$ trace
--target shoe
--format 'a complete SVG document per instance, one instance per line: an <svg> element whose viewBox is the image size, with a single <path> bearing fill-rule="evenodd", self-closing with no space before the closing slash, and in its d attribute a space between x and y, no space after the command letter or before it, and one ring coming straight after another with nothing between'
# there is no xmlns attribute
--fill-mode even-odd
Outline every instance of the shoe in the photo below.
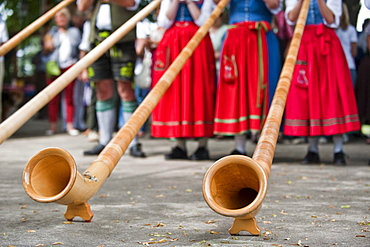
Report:
<svg viewBox="0 0 370 247"><path fill-rule="evenodd" d="M188 158L191 160L208 160L210 159L209 154L209 150L204 147L200 147Z"/></svg>
<svg viewBox="0 0 370 247"><path fill-rule="evenodd" d="M88 135L87 136L87 140L90 142L95 142L99 141L99 136L98 132L94 131L89 131Z"/></svg>
<svg viewBox="0 0 370 247"><path fill-rule="evenodd" d="M99 155L101 152L105 147L105 146L99 143L99 144L92 149L87 151L84 151L84 155Z"/></svg>
<svg viewBox="0 0 370 247"><path fill-rule="evenodd" d="M247 154L245 153L243 153L239 151L236 149L234 150L229 154L232 155L243 155L247 156Z"/></svg>
<svg viewBox="0 0 370 247"><path fill-rule="evenodd" d="M320 159L318 153L313 152L309 151L302 162L300 163L303 164L318 164L320 163Z"/></svg>
<svg viewBox="0 0 370 247"><path fill-rule="evenodd" d="M334 154L334 165L341 166L345 166L346 164L345 156L346 156L343 152L343 151L335 153Z"/></svg>
<svg viewBox="0 0 370 247"><path fill-rule="evenodd" d="M47 130L46 132L45 130L45 135L47 136L51 136L55 134L55 131L51 130Z"/></svg>
<svg viewBox="0 0 370 247"><path fill-rule="evenodd" d="M67 133L71 136L78 136L80 133L80 131L76 129L69 129L71 130L67 130Z"/></svg>
<svg viewBox="0 0 370 247"><path fill-rule="evenodd" d="M130 148L130 155L134 157L145 158L146 156L146 154L142 151L141 146L140 142L139 144L138 142L137 144L131 147Z"/></svg>
<svg viewBox="0 0 370 247"><path fill-rule="evenodd" d="M176 146L172 149L171 153L165 154L165 158L166 160L177 159L188 159L186 150L184 150Z"/></svg>

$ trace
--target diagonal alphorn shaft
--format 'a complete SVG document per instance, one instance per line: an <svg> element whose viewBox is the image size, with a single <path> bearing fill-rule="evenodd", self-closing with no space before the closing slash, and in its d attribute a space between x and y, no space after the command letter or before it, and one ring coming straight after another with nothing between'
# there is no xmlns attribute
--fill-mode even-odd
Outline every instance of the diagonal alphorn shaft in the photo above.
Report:
<svg viewBox="0 0 370 247"><path fill-rule="evenodd" d="M152 12L160 4L161 0L155 0L149 4L125 23L101 43L75 64L66 72L61 75L51 84L30 100L22 107L12 115L5 120L0 126L0 143L4 142L8 138L16 131L53 98L58 94L80 74L81 72L95 61L132 29L135 27L136 23L140 21Z"/></svg>
<svg viewBox="0 0 370 247"><path fill-rule="evenodd" d="M285 61L273 99L271 106L254 153L252 158L260 164L264 169L268 177L269 175L277 141L281 123L290 86L295 66L300 45L305 26L309 6L310 0L305 0L302 7L294 32L293 36Z"/></svg>
<svg viewBox="0 0 370 247"><path fill-rule="evenodd" d="M0 56L3 56L25 39L48 21L59 11L70 4L71 3L75 1L76 0L64 0L51 9L46 13L37 19L17 34L4 44L0 46Z"/></svg>
<svg viewBox="0 0 370 247"><path fill-rule="evenodd" d="M71 220L76 216L82 217L85 221L90 221L93 216L87 201L95 194L109 176L126 150L129 144L132 140L168 88L169 88L175 78L194 51L208 32L215 20L220 15L229 0L221 0L205 23L200 27L192 38L177 57L137 109L132 116L109 143L97 158L83 174L78 173L74 159L67 151L59 148L48 148L40 151L31 158L24 169L23 176L23 185L27 194L36 201L41 202L55 202L61 204L67 205L67 211L64 215L66 219Z"/></svg>
<svg viewBox="0 0 370 247"><path fill-rule="evenodd" d="M206 173L203 182L203 195L206 202L214 211L222 215L235 218L233 225L229 230L229 234L237 234L241 231L247 231L254 235L260 234L260 230L257 225L255 217L261 208L262 204L267 192L267 181L269 176L278 136L284 110L296 61L306 21L310 0L304 0L288 53L280 77L270 109L252 158L239 155L231 155L223 158L215 162Z"/></svg>

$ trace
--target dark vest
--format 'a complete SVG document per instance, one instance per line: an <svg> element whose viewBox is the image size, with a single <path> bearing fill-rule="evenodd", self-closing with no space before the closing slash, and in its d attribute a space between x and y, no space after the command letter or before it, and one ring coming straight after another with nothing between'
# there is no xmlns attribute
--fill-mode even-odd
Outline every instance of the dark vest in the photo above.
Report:
<svg viewBox="0 0 370 247"><path fill-rule="evenodd" d="M122 7L113 3L110 3L111 11L112 31L111 29L112 34L115 31L123 24L138 12L136 11L127 10L125 7ZM96 25L96 20L97 16L101 3L99 0L95 5L95 7L91 20L91 30L89 38L89 41L93 44L94 44L96 39L97 39L97 32L100 30L97 30ZM120 40L117 42L120 43L130 41L135 41L136 39L136 26L131 30Z"/></svg>

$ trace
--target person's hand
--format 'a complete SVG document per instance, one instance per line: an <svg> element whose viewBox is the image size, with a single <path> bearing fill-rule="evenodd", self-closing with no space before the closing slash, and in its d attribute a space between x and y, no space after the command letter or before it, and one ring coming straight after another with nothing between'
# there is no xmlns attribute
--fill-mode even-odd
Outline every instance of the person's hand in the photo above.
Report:
<svg viewBox="0 0 370 247"><path fill-rule="evenodd" d="M277 9L275 8L279 7L279 5L280 1L278 0L263 0L268 8L271 9Z"/></svg>
<svg viewBox="0 0 370 247"><path fill-rule="evenodd" d="M87 82L89 81L88 75L88 71L89 70L85 69L78 75L78 78L80 81Z"/></svg>

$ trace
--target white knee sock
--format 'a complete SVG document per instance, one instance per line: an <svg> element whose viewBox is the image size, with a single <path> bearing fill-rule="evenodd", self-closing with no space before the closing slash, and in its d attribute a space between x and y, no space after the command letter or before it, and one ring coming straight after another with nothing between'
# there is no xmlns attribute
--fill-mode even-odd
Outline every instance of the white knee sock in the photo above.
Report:
<svg viewBox="0 0 370 247"><path fill-rule="evenodd" d="M176 138L176 146L182 149L182 150L186 150L186 140L182 138Z"/></svg>
<svg viewBox="0 0 370 247"><path fill-rule="evenodd" d="M97 100L96 105L96 109L97 117L99 128L100 138L99 143L105 146L106 145L108 144L112 137L112 134L117 120L116 119L116 110L113 98L108 100L102 101Z"/></svg>
<svg viewBox="0 0 370 247"><path fill-rule="evenodd" d="M208 138L204 137L200 138L198 140L198 148L207 148L208 140Z"/></svg>
<svg viewBox="0 0 370 247"><path fill-rule="evenodd" d="M138 105L137 101L136 100L134 101L121 101L122 108L123 114L124 122L127 122L132 115L133 113L136 109ZM137 143L138 145L138 139L137 134L133 139L129 145L129 148L135 146Z"/></svg>
<svg viewBox="0 0 370 247"><path fill-rule="evenodd" d="M319 153L318 146L318 137L308 137L308 142L309 146L308 148L310 152L312 152Z"/></svg>
<svg viewBox="0 0 370 247"><path fill-rule="evenodd" d="M246 153L246 135L242 134L243 135L235 135L234 137L235 149L241 153Z"/></svg>
<svg viewBox="0 0 370 247"><path fill-rule="evenodd" d="M342 135L334 135L333 137L334 149L334 153L342 152L343 148L343 139Z"/></svg>

